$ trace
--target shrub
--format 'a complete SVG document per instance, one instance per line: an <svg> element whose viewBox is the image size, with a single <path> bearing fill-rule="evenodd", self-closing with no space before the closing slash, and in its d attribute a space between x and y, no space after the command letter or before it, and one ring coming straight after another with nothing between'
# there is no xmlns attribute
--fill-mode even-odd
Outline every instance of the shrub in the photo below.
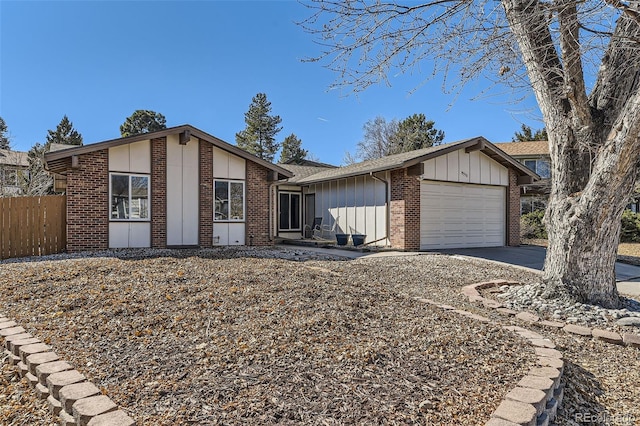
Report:
<svg viewBox="0 0 640 426"><path fill-rule="evenodd" d="M640 214L631 212L630 210L624 210L622 217L622 223L620 235L620 242L640 242Z"/></svg>
<svg viewBox="0 0 640 426"><path fill-rule="evenodd" d="M532 212L522 215L520 219L520 224L521 238L528 239L547 239L547 234L546 229L543 223L544 210L537 210Z"/></svg>

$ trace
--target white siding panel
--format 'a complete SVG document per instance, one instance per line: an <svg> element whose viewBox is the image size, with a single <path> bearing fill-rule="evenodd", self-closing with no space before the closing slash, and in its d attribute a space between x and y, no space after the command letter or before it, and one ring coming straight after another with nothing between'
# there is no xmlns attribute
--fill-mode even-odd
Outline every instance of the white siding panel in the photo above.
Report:
<svg viewBox="0 0 640 426"><path fill-rule="evenodd" d="M447 180L448 176L448 172L447 167L448 163L447 158L446 156L440 156L435 158L436 162L436 166L435 177L436 180Z"/></svg>
<svg viewBox="0 0 640 426"><path fill-rule="evenodd" d="M150 247L151 237L151 226L150 222L142 222L140 223L130 223L129 232L129 247L141 248Z"/></svg>
<svg viewBox="0 0 640 426"><path fill-rule="evenodd" d="M478 151L472 151L469 155L469 182L474 183L480 183L481 179L480 174L480 157L481 153Z"/></svg>
<svg viewBox="0 0 640 426"><path fill-rule="evenodd" d="M242 180L246 179L246 168L245 159L236 156L229 153L228 158L229 163L228 167L229 179L235 179Z"/></svg>
<svg viewBox="0 0 640 426"><path fill-rule="evenodd" d="M214 221L213 228L213 245L228 246L229 244L229 223L215 223Z"/></svg>
<svg viewBox="0 0 640 426"><path fill-rule="evenodd" d="M130 169L130 164L129 145L122 145L115 147L109 148L109 170L111 171L128 172Z"/></svg>
<svg viewBox="0 0 640 426"><path fill-rule="evenodd" d="M431 180L435 180L436 178L436 159L429 159L424 162L424 171L423 178L426 179Z"/></svg>
<svg viewBox="0 0 640 426"><path fill-rule="evenodd" d="M141 173L151 173L151 162L150 141L146 140L129 144L130 166L130 172Z"/></svg>
<svg viewBox="0 0 640 426"><path fill-rule="evenodd" d="M445 180L456 182L460 181L459 174L459 162L460 160L458 154L459 151L455 151L446 155L447 161L447 179Z"/></svg>
<svg viewBox="0 0 640 426"><path fill-rule="evenodd" d="M229 154L225 151L216 147L213 147L213 174L214 178L229 178Z"/></svg>
<svg viewBox="0 0 640 426"><path fill-rule="evenodd" d="M491 184L491 160L486 156L481 154L479 158L480 160L480 181L477 183L486 184Z"/></svg>
<svg viewBox="0 0 640 426"><path fill-rule="evenodd" d="M421 185L421 246L422 250L452 248L501 246L505 244L506 226L506 189L501 186L490 186L424 181Z"/></svg>
<svg viewBox="0 0 640 426"><path fill-rule="evenodd" d="M178 135L168 135L167 140L167 245L197 245L198 241L199 207L198 192L199 188L198 179L198 142L193 140L186 145L179 145Z"/></svg>
<svg viewBox="0 0 640 426"><path fill-rule="evenodd" d="M109 222L109 248L125 248L129 247L129 222Z"/></svg>
<svg viewBox="0 0 640 426"><path fill-rule="evenodd" d="M245 223L228 223L228 245L245 245Z"/></svg>
<svg viewBox="0 0 640 426"><path fill-rule="evenodd" d="M361 176L335 182L313 185L309 186L309 193L314 193L316 206L315 217L323 217L323 224L331 226L339 216L337 232L351 234L367 234L366 242L381 240L379 244L385 244L386 228L386 210L385 185L368 176Z"/></svg>
<svg viewBox="0 0 640 426"><path fill-rule="evenodd" d="M458 181L463 182L470 182L470 155L462 150L458 151L459 159L459 168Z"/></svg>
<svg viewBox="0 0 640 426"><path fill-rule="evenodd" d="M182 217L182 245L196 245L199 243L198 238L199 216L199 148L198 141L193 139L186 145L181 146L183 151L183 162L182 167L183 179L182 194L183 192Z"/></svg>

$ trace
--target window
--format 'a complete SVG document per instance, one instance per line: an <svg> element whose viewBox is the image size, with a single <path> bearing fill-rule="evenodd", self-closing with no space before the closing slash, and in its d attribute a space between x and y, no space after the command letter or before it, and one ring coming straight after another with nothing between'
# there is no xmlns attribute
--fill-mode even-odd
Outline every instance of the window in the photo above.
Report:
<svg viewBox="0 0 640 426"><path fill-rule="evenodd" d="M0 183L4 186L18 186L18 174L16 169L12 168L5 168L0 170Z"/></svg>
<svg viewBox="0 0 640 426"><path fill-rule="evenodd" d="M533 171L537 173L540 177L545 178L549 178L550 176L549 162L547 160L539 159L533 160L523 160L524 165Z"/></svg>
<svg viewBox="0 0 640 426"><path fill-rule="evenodd" d="M140 175L118 174L111 174L110 177L111 220L149 220L149 176Z"/></svg>
<svg viewBox="0 0 640 426"><path fill-rule="evenodd" d="M300 230L300 215L301 193L281 192L279 194L279 230L288 231Z"/></svg>
<svg viewBox="0 0 640 426"><path fill-rule="evenodd" d="M215 180L215 207L214 220L219 221L243 221L245 208L244 203L244 182L238 181Z"/></svg>

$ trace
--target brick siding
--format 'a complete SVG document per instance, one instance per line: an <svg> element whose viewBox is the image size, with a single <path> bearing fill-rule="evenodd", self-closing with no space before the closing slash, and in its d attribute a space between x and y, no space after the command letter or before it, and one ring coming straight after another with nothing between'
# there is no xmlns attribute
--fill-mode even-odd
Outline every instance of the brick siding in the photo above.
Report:
<svg viewBox="0 0 640 426"><path fill-rule="evenodd" d="M509 169L509 185L507 189L508 193L507 210L507 246L516 246L520 245L520 188L517 184L517 174L513 169Z"/></svg>
<svg viewBox="0 0 640 426"><path fill-rule="evenodd" d="M420 250L420 180L415 176L407 176L407 169L391 171L391 176L390 195L391 193L390 210L390 241L392 247L404 250Z"/></svg>
<svg viewBox="0 0 640 426"><path fill-rule="evenodd" d="M200 179L199 194L200 218L199 241L200 246L205 248L212 247L213 243L213 205L214 201L213 188L213 145L204 141L199 141L199 153Z"/></svg>
<svg viewBox="0 0 640 426"><path fill-rule="evenodd" d="M69 169L67 176L67 252L77 252L87 250L99 250L108 248L109 191L108 176L108 149L85 154L79 155L79 169Z"/></svg>
<svg viewBox="0 0 640 426"><path fill-rule="evenodd" d="M269 231L269 194L268 169L251 161L246 161L246 244L259 246L273 244Z"/></svg>
<svg viewBox="0 0 640 426"><path fill-rule="evenodd" d="M151 224L151 246L154 248L166 248L166 242L167 222L166 217L166 172L167 168L166 157L167 153L166 142L166 138L151 139Z"/></svg>

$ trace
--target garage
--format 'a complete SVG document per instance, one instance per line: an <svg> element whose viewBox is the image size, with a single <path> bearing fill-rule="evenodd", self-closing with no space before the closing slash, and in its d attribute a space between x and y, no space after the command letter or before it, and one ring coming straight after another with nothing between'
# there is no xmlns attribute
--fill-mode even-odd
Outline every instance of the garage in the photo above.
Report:
<svg viewBox="0 0 640 426"><path fill-rule="evenodd" d="M469 184L426 180L421 182L420 191L420 249L424 250L475 247L492 247L505 245L506 239L506 186Z"/></svg>

